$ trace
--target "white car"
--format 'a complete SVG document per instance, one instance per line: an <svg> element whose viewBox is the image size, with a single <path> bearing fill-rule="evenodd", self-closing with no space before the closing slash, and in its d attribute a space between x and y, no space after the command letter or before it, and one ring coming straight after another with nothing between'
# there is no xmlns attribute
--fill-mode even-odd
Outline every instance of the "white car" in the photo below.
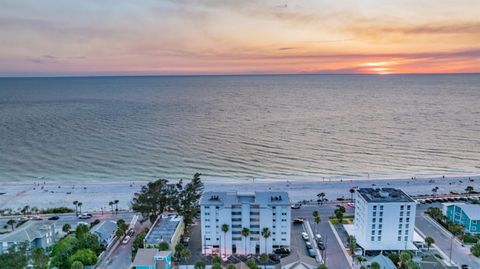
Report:
<svg viewBox="0 0 480 269"><path fill-rule="evenodd" d="M309 237L307 233L306 232L302 232L301 235L304 240L309 240Z"/></svg>
<svg viewBox="0 0 480 269"><path fill-rule="evenodd" d="M291 204L291 209L300 209L301 208L301 204L293 204L292 206Z"/></svg>
<svg viewBox="0 0 480 269"><path fill-rule="evenodd" d="M322 236L319 234L315 234L315 239L317 242L321 242L322 240Z"/></svg>
<svg viewBox="0 0 480 269"><path fill-rule="evenodd" d="M127 236L123 239L122 244L127 244L129 241L131 237L127 235Z"/></svg>
<svg viewBox="0 0 480 269"><path fill-rule="evenodd" d="M306 243L306 247L309 249L313 248L312 244L308 241Z"/></svg>

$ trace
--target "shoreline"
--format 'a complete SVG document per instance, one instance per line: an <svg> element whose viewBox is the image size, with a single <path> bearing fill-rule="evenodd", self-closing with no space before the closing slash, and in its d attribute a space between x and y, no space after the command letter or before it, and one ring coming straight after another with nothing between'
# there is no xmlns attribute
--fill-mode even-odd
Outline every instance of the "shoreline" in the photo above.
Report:
<svg viewBox="0 0 480 269"><path fill-rule="evenodd" d="M437 194L449 193L450 191L463 192L466 186L471 185L476 190L480 190L480 175L461 176L451 176L423 177L387 179L325 179L319 178L312 180L279 180L254 178L256 180L248 179L236 182L202 179L205 185L205 191L237 191L242 192L265 191L288 191L292 202L296 201L316 199L316 194L324 192L327 199L331 200L339 197L350 198L349 188L358 187L388 187L399 188L411 195L432 194L432 188L439 187ZM137 181L125 182L117 181L95 182L87 182L83 183L67 181L63 182L43 180L30 181L32 182L3 182L0 187L0 209L19 209L26 205L42 209L62 206L73 207L73 201L77 200L83 203L83 211L99 211L103 208L108 211L108 201L119 200L119 209L128 209L133 195L148 181Z"/></svg>

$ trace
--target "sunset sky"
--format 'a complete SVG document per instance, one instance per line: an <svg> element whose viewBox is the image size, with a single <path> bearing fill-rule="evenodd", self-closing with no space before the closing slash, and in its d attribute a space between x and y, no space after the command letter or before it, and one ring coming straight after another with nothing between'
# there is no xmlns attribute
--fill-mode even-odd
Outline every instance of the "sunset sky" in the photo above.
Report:
<svg viewBox="0 0 480 269"><path fill-rule="evenodd" d="M107 0L76 1L54 0L0 0L0 76L112 75L230 74L295 73L370 73L379 74L402 73L449 73L480 72L480 0L383 0L255 1L251 0L233 1L137 0L133 1Z"/></svg>

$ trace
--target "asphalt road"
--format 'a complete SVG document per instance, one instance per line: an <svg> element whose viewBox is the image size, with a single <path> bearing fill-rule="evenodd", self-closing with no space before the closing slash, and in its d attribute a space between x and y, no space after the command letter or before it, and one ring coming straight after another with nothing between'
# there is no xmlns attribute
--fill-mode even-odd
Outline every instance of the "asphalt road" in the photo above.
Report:
<svg viewBox="0 0 480 269"><path fill-rule="evenodd" d="M469 250L461 245L456 239L452 241L450 236L436 225L431 223L424 215L424 211L429 207L435 206L436 207L440 207L440 204L426 204L424 205L419 205L417 209L416 220L416 227L424 234L431 237L435 240L435 244L448 256L450 255L450 245L452 242L452 253L451 257L453 262L460 266L460 265L467 264L471 266L471 268L480 268L480 263L479 259L471 255Z"/></svg>
<svg viewBox="0 0 480 269"><path fill-rule="evenodd" d="M318 210L320 214L321 218L321 223L318 225L317 232L321 234L324 239L326 243L326 262L329 269L344 269L351 268L343 252L342 247L335 237L328 223L328 219L333 213L335 209L336 205L334 204L326 204L322 205L305 205L298 209L292 209L292 218L303 217L309 219L315 233L316 225L313 221L312 213L314 210ZM352 208L346 207L346 214L353 214ZM293 228L292 233L293 235Z"/></svg>

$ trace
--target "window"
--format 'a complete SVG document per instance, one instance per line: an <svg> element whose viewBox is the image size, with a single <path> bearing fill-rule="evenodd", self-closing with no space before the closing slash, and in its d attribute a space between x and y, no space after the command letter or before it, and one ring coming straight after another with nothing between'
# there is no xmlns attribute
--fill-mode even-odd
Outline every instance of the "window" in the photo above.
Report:
<svg viewBox="0 0 480 269"><path fill-rule="evenodd" d="M403 218L399 218L399 222L403 222Z"/></svg>
<svg viewBox="0 0 480 269"><path fill-rule="evenodd" d="M411 209L411 205L407 205L407 210L410 210Z"/></svg>
<svg viewBox="0 0 480 269"><path fill-rule="evenodd" d="M206 222L209 222L211 220L209 219L205 219Z"/></svg>
<svg viewBox="0 0 480 269"><path fill-rule="evenodd" d="M285 213L282 213L282 215L286 216L287 215L286 211Z"/></svg>
<svg viewBox="0 0 480 269"><path fill-rule="evenodd" d="M381 236L378 236L377 239L377 241L381 241Z"/></svg>
<svg viewBox="0 0 480 269"><path fill-rule="evenodd" d="M401 235L402 234L402 230L398 230L398 235Z"/></svg>
<svg viewBox="0 0 480 269"><path fill-rule="evenodd" d="M232 215L241 215L241 212L232 212Z"/></svg>
<svg viewBox="0 0 480 269"><path fill-rule="evenodd" d="M380 217L383 217L383 211L380 212Z"/></svg>
<svg viewBox="0 0 480 269"><path fill-rule="evenodd" d="M397 228L402 229L402 224L399 224L399 227Z"/></svg>
<svg viewBox="0 0 480 269"><path fill-rule="evenodd" d="M376 222L376 218L373 218L372 221L374 224Z"/></svg>
<svg viewBox="0 0 480 269"><path fill-rule="evenodd" d="M377 210L377 206L375 204L373 207L373 210Z"/></svg>
<svg viewBox="0 0 480 269"><path fill-rule="evenodd" d="M376 216L376 212L373 212L373 216L375 217Z"/></svg>
<svg viewBox="0 0 480 269"><path fill-rule="evenodd" d="M382 223L383 222L383 218L379 218L379 222Z"/></svg>
<svg viewBox="0 0 480 269"><path fill-rule="evenodd" d="M375 241L375 239L373 235L371 238L371 241Z"/></svg>
<svg viewBox="0 0 480 269"><path fill-rule="evenodd" d="M409 222L410 218L406 218L406 222Z"/></svg>
<svg viewBox="0 0 480 269"><path fill-rule="evenodd" d="M405 241L408 241L408 236L406 236L404 237Z"/></svg>
<svg viewBox="0 0 480 269"><path fill-rule="evenodd" d="M405 234L408 235L408 230L405 230Z"/></svg>
<svg viewBox="0 0 480 269"><path fill-rule="evenodd" d="M380 210L383 210L384 208L384 206L382 205L380 205Z"/></svg>
<svg viewBox="0 0 480 269"><path fill-rule="evenodd" d="M409 229L409 224L406 224L406 229Z"/></svg>
<svg viewBox="0 0 480 269"><path fill-rule="evenodd" d="M400 210L404 210L404 205L401 205L400 208Z"/></svg>
<svg viewBox="0 0 480 269"><path fill-rule="evenodd" d="M472 231L476 231L476 226L472 226L471 229Z"/></svg>
<svg viewBox="0 0 480 269"><path fill-rule="evenodd" d="M401 241L401 236L398 236L397 240L400 241Z"/></svg>
<svg viewBox="0 0 480 269"><path fill-rule="evenodd" d="M379 229L382 229L382 224L379 224Z"/></svg>
<svg viewBox="0 0 480 269"><path fill-rule="evenodd" d="M472 220L472 224L477 224L477 220Z"/></svg>
<svg viewBox="0 0 480 269"><path fill-rule="evenodd" d="M378 235L382 235L382 231L380 229L378 232Z"/></svg>
<svg viewBox="0 0 480 269"><path fill-rule="evenodd" d="M400 212L400 216L403 216L403 212L404 211Z"/></svg>
<svg viewBox="0 0 480 269"><path fill-rule="evenodd" d="M210 225L205 225L205 228L210 228Z"/></svg>
<svg viewBox="0 0 480 269"><path fill-rule="evenodd" d="M373 235L375 235L375 230L372 230L371 233Z"/></svg>
<svg viewBox="0 0 480 269"><path fill-rule="evenodd" d="M372 229L375 229L375 224L372 224Z"/></svg>
<svg viewBox="0 0 480 269"><path fill-rule="evenodd" d="M205 212L205 215L210 215L210 213L209 212Z"/></svg>
<svg viewBox="0 0 480 269"><path fill-rule="evenodd" d="M410 216L410 211L407 211L407 216Z"/></svg>

